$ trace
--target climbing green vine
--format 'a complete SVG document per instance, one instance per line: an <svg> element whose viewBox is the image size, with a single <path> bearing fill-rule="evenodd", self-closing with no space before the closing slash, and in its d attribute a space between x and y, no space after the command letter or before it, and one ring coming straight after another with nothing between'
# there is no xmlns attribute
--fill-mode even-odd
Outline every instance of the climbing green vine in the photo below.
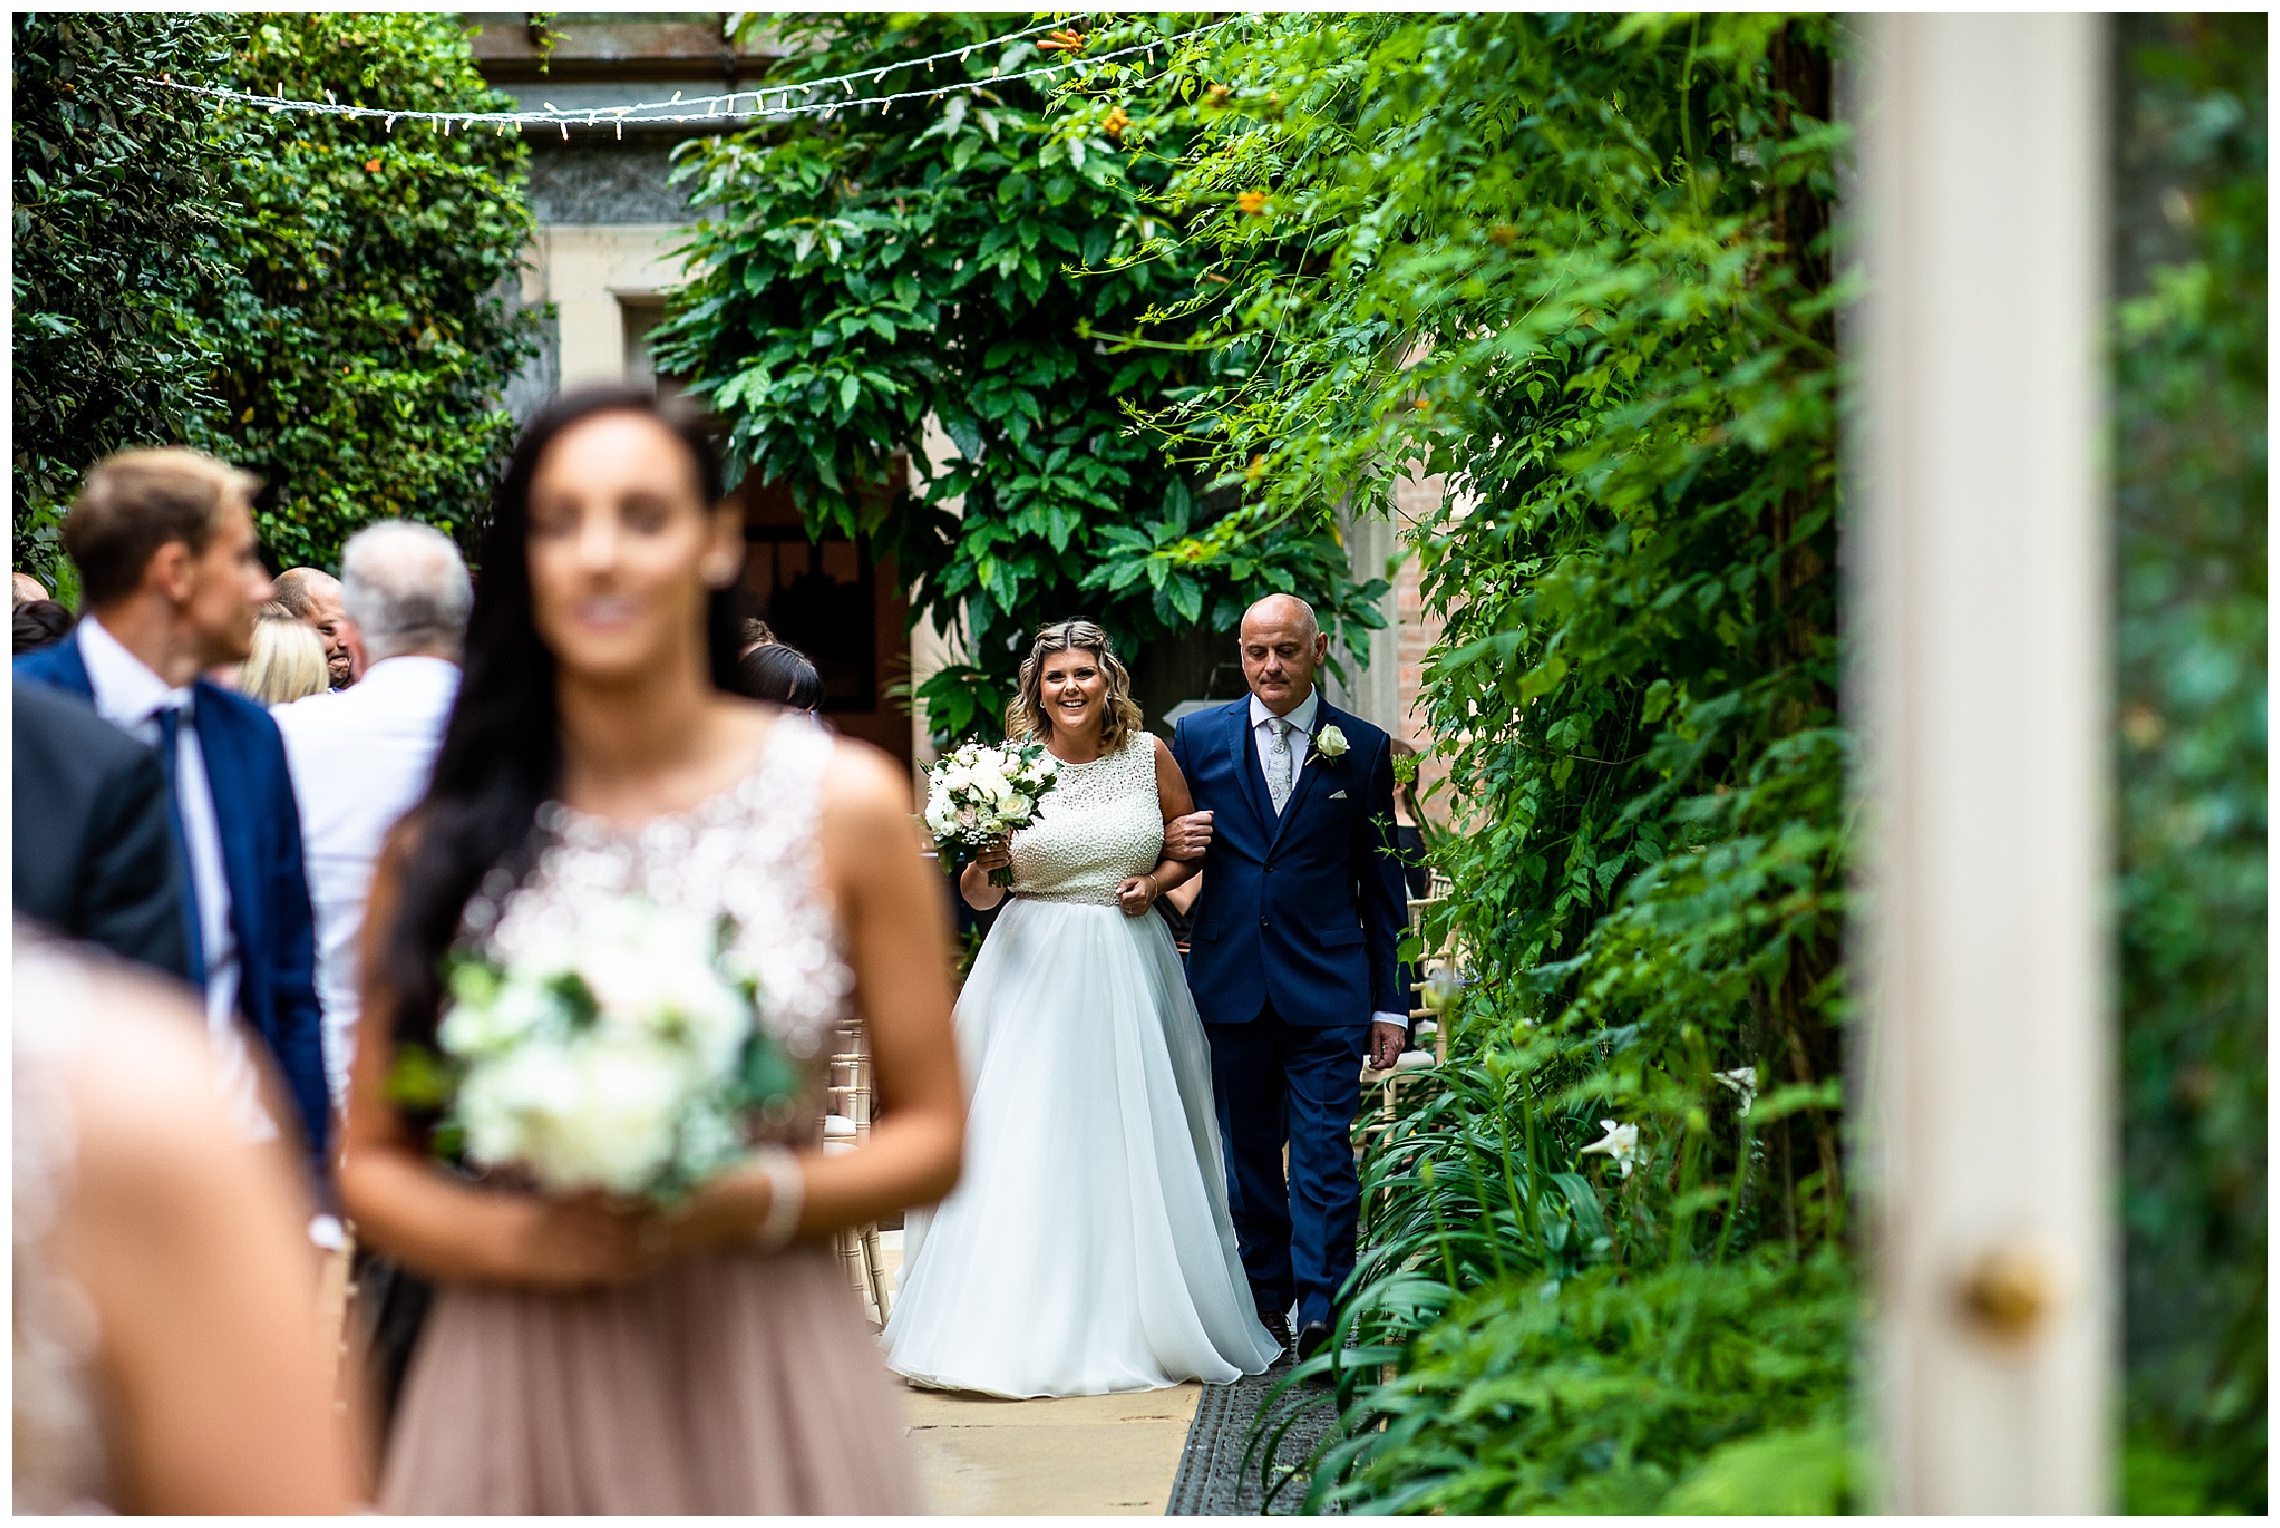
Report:
<svg viewBox="0 0 2280 1528"><path fill-rule="evenodd" d="M1321 527L1338 499L1384 514L1401 477L1435 477L1446 496L1411 539L1442 634L1426 666L1423 700L1456 826L1433 853L1457 889L1427 928L1460 944L1471 981L1452 1014L1451 1062L1368 1154L1364 1261L1340 1318L1363 1339L1340 1373L1345 1426L1303 1485L1310 1505L1369 1511L1833 1510L1857 1499L1846 1406L1853 1336L1839 1056L1847 742L1835 716L1836 306L1826 228L1844 136L1828 115L1830 28L1811 17L1270 16L1178 60L1175 85L1100 92L1184 154L1152 204L1205 279L1136 328L1190 335L1223 356L1223 377L1148 414L1171 447L1253 484L1244 511L1154 553L1193 566Z"/></svg>
<svg viewBox="0 0 2280 1528"><path fill-rule="evenodd" d="M1305 589L1335 628L1353 635L1383 622L1374 605L1386 585L1354 576L1327 521L1223 559L1164 555L1241 500L1241 473L1220 482L1166 460L1159 441L1130 427L1130 410L1159 408L1208 382L1212 358L1180 346L1108 352L1091 333L1121 330L1196 282L1196 260L1168 246L1147 202L1173 168L1169 154L1100 112L1057 112L1035 83L1010 83L960 95L707 139L684 147L681 173L705 213L686 247L694 275L676 295L658 359L725 420L736 466L789 489L813 532L868 536L914 590L913 609L957 640L963 655L922 684L931 726L943 737L994 724L1029 632L1043 621L1084 614L1104 625L1129 657L1188 632L1230 635L1247 600L1274 589ZM956 48L1007 30L1002 15L849 15L803 19L755 17L790 43L784 82L867 68ZM1014 72L1050 59L1030 39L938 66L927 85ZM901 491L903 458L927 479L919 496Z"/></svg>

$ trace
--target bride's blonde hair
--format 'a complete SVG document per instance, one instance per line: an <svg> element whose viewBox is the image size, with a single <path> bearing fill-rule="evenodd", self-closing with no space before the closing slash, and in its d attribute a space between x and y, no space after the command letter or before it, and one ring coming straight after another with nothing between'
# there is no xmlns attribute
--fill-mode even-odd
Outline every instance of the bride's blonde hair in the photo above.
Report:
<svg viewBox="0 0 2280 1528"><path fill-rule="evenodd" d="M1095 656L1107 681L1101 740L1103 755L1115 752L1144 727L1143 713L1131 696L1130 675L1114 651L1105 630L1085 620L1068 620L1041 627L1019 669L1018 691L1009 704L1006 719L1006 739L1017 742L1050 736L1040 693L1040 677L1047 657L1060 651L1083 650Z"/></svg>

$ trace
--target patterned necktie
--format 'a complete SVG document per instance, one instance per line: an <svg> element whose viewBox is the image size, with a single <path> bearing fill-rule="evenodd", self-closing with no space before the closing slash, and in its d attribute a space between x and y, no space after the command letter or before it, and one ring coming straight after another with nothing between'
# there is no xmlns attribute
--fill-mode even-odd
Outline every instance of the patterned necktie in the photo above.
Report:
<svg viewBox="0 0 2280 1528"><path fill-rule="evenodd" d="M196 879L180 803L179 760L178 746L182 712L170 704L153 714L159 736L157 749L168 791L168 815L181 871L181 898L186 927L191 984L202 989L206 975Z"/></svg>
<svg viewBox="0 0 2280 1528"><path fill-rule="evenodd" d="M1270 739L1268 754L1268 782L1273 809L1278 816L1283 812L1292 790L1292 759L1290 739L1292 724L1284 717L1269 717Z"/></svg>

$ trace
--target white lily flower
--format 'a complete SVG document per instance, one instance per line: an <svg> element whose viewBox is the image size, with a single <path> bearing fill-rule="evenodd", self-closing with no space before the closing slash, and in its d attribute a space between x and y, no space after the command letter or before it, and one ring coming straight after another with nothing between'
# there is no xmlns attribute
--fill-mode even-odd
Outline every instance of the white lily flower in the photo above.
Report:
<svg viewBox="0 0 2280 1528"><path fill-rule="evenodd" d="M1620 1124L1610 1119L1604 1119L1599 1123L1607 1133L1602 1139L1582 1148L1581 1154L1605 1154L1617 1165L1623 1178L1628 1178L1632 1172L1640 1128L1635 1124Z"/></svg>
<svg viewBox="0 0 2280 1528"><path fill-rule="evenodd" d="M1748 1116L1758 1091L1757 1071L1754 1065L1736 1068L1715 1075L1715 1081L1739 1094L1738 1115L1744 1118Z"/></svg>

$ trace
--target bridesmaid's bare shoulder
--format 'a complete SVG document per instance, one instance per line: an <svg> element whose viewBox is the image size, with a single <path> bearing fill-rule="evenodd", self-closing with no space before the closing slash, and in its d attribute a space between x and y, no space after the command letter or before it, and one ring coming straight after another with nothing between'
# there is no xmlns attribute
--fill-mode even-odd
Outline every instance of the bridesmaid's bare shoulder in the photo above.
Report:
<svg viewBox="0 0 2280 1528"><path fill-rule="evenodd" d="M837 736L823 786L820 831L827 857L842 883L874 873L882 867L874 857L883 854L914 856L931 846L916 824L913 781L906 767L876 745Z"/></svg>

